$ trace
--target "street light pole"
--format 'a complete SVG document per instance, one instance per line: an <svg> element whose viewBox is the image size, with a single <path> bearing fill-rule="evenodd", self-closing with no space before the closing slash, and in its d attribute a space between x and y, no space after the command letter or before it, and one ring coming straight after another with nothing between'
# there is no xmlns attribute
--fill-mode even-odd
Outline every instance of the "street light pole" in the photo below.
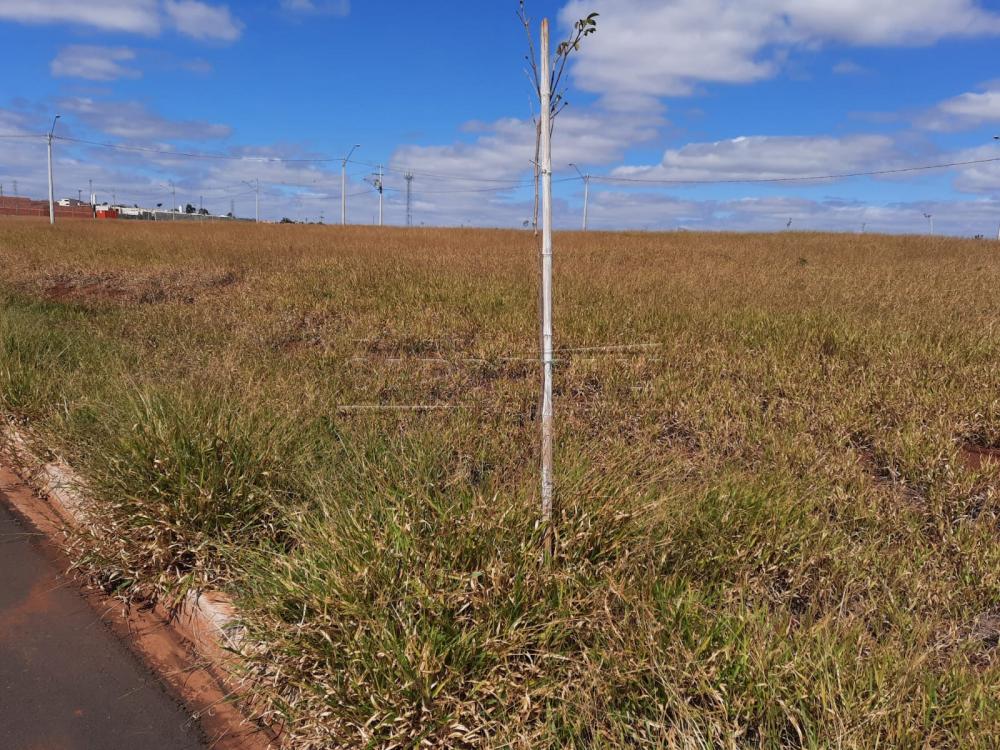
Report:
<svg viewBox="0 0 1000 750"><path fill-rule="evenodd" d="M347 183L346 172L347 164L356 149L360 148L360 144L355 144L347 155L342 161L341 207L342 209L342 226L347 226Z"/></svg>
<svg viewBox="0 0 1000 750"><path fill-rule="evenodd" d="M568 165L572 167L577 171L584 183L583 223L582 227L584 232L588 230L589 195L589 187L591 175L582 173L576 163Z"/></svg>
<svg viewBox="0 0 1000 750"><path fill-rule="evenodd" d="M54 129L58 120L62 117L58 113L54 119L47 137L48 167L48 191L49 205L50 225L55 225L54 196L53 163L53 156L52 152L53 148Z"/></svg>

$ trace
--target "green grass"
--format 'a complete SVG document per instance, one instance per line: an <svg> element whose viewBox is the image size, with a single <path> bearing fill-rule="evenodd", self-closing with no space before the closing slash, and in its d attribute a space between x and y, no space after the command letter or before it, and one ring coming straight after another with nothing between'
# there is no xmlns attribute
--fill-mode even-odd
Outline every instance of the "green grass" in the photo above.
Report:
<svg viewBox="0 0 1000 750"><path fill-rule="evenodd" d="M271 227L0 223L0 410L29 430L37 446L65 457L87 481L95 522L75 541L80 567L123 598L176 597L193 586L224 588L239 602L248 632L249 709L284 728L289 748L437 746L475 747L854 748L992 748L1000 745L1000 473L995 465L974 468L965 447L1000 447L1000 254L993 243L940 239L826 235L566 234L556 241L558 551L551 568L538 564L536 245L528 233ZM348 410L357 405L437 405L434 411ZM573 351L607 344L656 344L627 351Z"/></svg>

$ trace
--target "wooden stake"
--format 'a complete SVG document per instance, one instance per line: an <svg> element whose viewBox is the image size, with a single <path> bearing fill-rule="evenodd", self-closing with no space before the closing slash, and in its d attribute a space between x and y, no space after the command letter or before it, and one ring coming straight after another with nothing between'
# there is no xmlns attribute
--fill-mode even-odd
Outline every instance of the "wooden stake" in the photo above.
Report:
<svg viewBox="0 0 1000 750"><path fill-rule="evenodd" d="M553 392L553 326L552 303L553 263L552 210L551 87L549 22L545 18L541 24L540 102L542 203L541 290L541 332L543 380L542 386L541 435L541 488L543 535L545 555L550 558L554 554L555 542L553 523L553 502L554 486L553 463L554 425Z"/></svg>

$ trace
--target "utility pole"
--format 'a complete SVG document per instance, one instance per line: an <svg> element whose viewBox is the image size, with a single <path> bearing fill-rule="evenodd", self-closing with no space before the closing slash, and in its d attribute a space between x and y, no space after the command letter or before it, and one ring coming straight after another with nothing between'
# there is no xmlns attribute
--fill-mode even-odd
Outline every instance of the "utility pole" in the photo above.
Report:
<svg viewBox="0 0 1000 750"><path fill-rule="evenodd" d="M591 175L589 174L583 174L575 163L568 165L572 167L577 171L584 183L583 223L582 227L583 231L588 231L589 190Z"/></svg>
<svg viewBox="0 0 1000 750"><path fill-rule="evenodd" d="M95 198L93 190L93 180L89 178L88 182L89 188L89 200L92 206L95 204Z"/></svg>
<svg viewBox="0 0 1000 750"><path fill-rule="evenodd" d="M995 141L1000 141L1000 136L994 136L993 139ZM998 233L997 238L999 242L1000 240L1000 227L998 227Z"/></svg>
<svg viewBox="0 0 1000 750"><path fill-rule="evenodd" d="M414 177L413 173L408 172L403 175L407 185L406 190L406 225L411 228L412 225L412 184Z"/></svg>
<svg viewBox="0 0 1000 750"><path fill-rule="evenodd" d="M178 206L176 200L176 189L175 184L171 180L170 185L172 192L172 197L171 220L174 221L176 220L176 215Z"/></svg>
<svg viewBox="0 0 1000 750"><path fill-rule="evenodd" d="M13 196L16 197L18 196L18 182L17 180L13 180Z"/></svg>
<svg viewBox="0 0 1000 750"><path fill-rule="evenodd" d="M378 224L380 227L384 226L384 213L383 209L384 193L384 177L382 164L378 165L377 181L376 185L379 195L379 207Z"/></svg>
<svg viewBox="0 0 1000 750"><path fill-rule="evenodd" d="M924 213L924 218L928 219L929 225L929 230L931 235L934 235L934 230L933 215L929 213Z"/></svg>
<svg viewBox="0 0 1000 750"><path fill-rule="evenodd" d="M235 200L231 198L231 204L230 217L231 219L235 219Z"/></svg>
<svg viewBox="0 0 1000 750"><path fill-rule="evenodd" d="M347 226L347 185L346 168L351 156L356 149L360 148L360 144L355 144L347 155L342 161L341 207L342 219L342 226Z"/></svg>
<svg viewBox="0 0 1000 750"><path fill-rule="evenodd" d="M541 336L543 376L541 404L541 494L544 554L548 560L554 553L553 503L554 487L553 454L554 442L553 375L553 315L552 311L553 257L552 210L551 89L549 21L544 18L541 23L540 66L540 101L541 135L540 145L542 189L541 306Z"/></svg>
<svg viewBox="0 0 1000 750"><path fill-rule="evenodd" d="M57 122L61 115L57 114L54 119L47 137L48 167L48 189L49 207L50 225L55 225L54 195L52 143L53 145L54 131Z"/></svg>

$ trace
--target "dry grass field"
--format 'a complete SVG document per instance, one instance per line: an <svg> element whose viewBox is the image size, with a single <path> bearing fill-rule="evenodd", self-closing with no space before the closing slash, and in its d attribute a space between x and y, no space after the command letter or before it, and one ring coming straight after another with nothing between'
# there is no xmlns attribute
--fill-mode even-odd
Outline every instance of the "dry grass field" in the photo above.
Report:
<svg viewBox="0 0 1000 750"><path fill-rule="evenodd" d="M175 597L194 586L222 587L239 601L252 639L247 658L254 711L284 727L289 748L333 747L996 748L1000 743L1000 466L988 455L1000 442L1000 249L995 242L837 235L565 234L556 236L558 556L550 569L538 564L536 244L530 233L276 226L183 226L0 222L0 410L80 471L96 506L95 525L75 541L81 568L124 598ZM428 410L356 408L436 406Z"/></svg>

